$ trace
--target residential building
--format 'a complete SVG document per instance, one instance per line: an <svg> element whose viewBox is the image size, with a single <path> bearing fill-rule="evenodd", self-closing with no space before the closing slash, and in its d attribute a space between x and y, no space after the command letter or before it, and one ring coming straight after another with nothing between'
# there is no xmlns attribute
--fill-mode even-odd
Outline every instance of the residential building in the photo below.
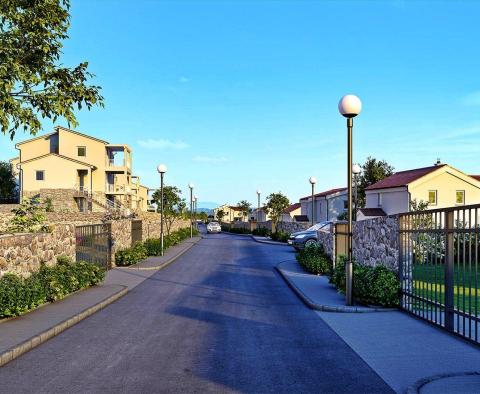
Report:
<svg viewBox="0 0 480 394"><path fill-rule="evenodd" d="M280 221L285 222L291 222L296 221L297 217L301 216L301 203L294 203L289 206L283 213L280 219Z"/></svg>
<svg viewBox="0 0 480 394"><path fill-rule="evenodd" d="M254 208L250 216L252 221L257 221L257 217L258 218L258 222L265 222L271 220L271 219L269 215L264 207L260 207L262 208Z"/></svg>
<svg viewBox="0 0 480 394"><path fill-rule="evenodd" d="M54 208L82 211L100 211L114 207L146 210L148 188L140 184L139 178L132 175L132 150L127 144L111 144L106 141L75 131L62 127L57 126L52 133L33 138L16 144L20 157L11 160L18 172L21 199L37 196L41 198L51 198Z"/></svg>
<svg viewBox="0 0 480 394"><path fill-rule="evenodd" d="M313 204L312 201L312 196L307 196L300 199L301 211L301 216L307 216L310 222L312 219L312 212L315 212L315 221L318 222L329 221L327 220L335 221L338 217L346 212L348 202L347 193L347 188L335 188L314 194Z"/></svg>
<svg viewBox="0 0 480 394"><path fill-rule="evenodd" d="M366 188L366 209L376 209L372 211L359 210L358 220L382 215L382 210L385 215L390 215L410 211L412 200L428 202L428 209L432 209L480 203L480 182L477 176L470 176L446 164L438 163L433 166L397 172L390 176Z"/></svg>
<svg viewBox="0 0 480 394"><path fill-rule="evenodd" d="M249 216L244 216L243 213L240 208L236 206L232 206L225 204L221 206L214 209L214 215L215 219L218 219L217 214L218 210L222 210L225 214L222 219L222 222L229 223L239 221L248 222Z"/></svg>

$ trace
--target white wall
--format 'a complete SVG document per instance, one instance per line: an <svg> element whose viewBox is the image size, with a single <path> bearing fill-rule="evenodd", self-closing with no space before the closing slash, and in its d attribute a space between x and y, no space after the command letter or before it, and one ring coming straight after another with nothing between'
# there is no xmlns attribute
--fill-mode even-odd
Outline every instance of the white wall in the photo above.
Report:
<svg viewBox="0 0 480 394"><path fill-rule="evenodd" d="M409 196L408 191L404 188L394 188L390 189L387 189L371 191L366 191L366 208L382 208L387 215L391 215L404 212L408 212L409 208ZM379 192L381 195L381 205L379 206L378 202L378 198Z"/></svg>
<svg viewBox="0 0 480 394"><path fill-rule="evenodd" d="M328 219L326 218L323 220L337 220L338 216L345 212L345 207L344 202L347 201L347 194L348 193L344 192L342 193L329 198L327 198L328 204Z"/></svg>

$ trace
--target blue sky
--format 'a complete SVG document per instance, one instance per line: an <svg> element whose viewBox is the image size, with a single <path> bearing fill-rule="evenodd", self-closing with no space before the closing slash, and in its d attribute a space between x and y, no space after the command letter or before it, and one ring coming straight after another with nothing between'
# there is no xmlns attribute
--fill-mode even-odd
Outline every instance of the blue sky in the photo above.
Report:
<svg viewBox="0 0 480 394"><path fill-rule="evenodd" d="M127 143L134 149L134 170L150 188L158 184L156 164L163 162L168 165L167 183L184 187L191 179L196 185L200 202L235 203L244 198L256 202L255 190L259 186L264 194L281 190L293 201L309 193L308 177L314 175L318 180L318 190L344 185L346 181L346 141L345 120L337 113L337 103L342 94L355 93L363 100L363 112L354 122L354 161L363 162L368 155L386 160L399 170L431 165L437 157L467 173L480 173L480 76L480 62L478 20L480 2L364 1L145 1L73 0L71 38L65 44L63 62L70 66L87 59L105 96L106 108L80 112L78 130L112 142ZM0 160L16 155L13 143L3 136L0 140ZM17 141L28 137L19 131ZM45 122L45 133L53 126Z"/></svg>

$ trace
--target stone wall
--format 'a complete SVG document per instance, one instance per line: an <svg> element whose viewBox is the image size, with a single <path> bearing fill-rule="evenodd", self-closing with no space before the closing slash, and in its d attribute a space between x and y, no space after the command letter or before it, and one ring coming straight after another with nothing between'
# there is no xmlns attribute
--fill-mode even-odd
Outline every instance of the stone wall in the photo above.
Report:
<svg viewBox="0 0 480 394"><path fill-rule="evenodd" d="M303 231L311 227L311 224L307 222L308 223L300 222L279 222L277 226L278 230L280 230L284 231L288 233L292 233L296 232Z"/></svg>
<svg viewBox="0 0 480 394"><path fill-rule="evenodd" d="M51 199L52 204L53 208L56 212L79 212L79 209L74 198L74 189L41 189L38 191L24 191L23 198L39 197L42 200Z"/></svg>
<svg viewBox="0 0 480 394"><path fill-rule="evenodd" d="M398 273L399 247L399 237L398 233L399 225L398 215L383 217L356 222L353 223L353 256L356 261L361 264L370 266L383 265ZM331 233L318 232L318 236L319 242L323 245L325 252L331 256L333 261L337 260L339 252L335 249L344 249L346 244L346 234L336 234L334 228Z"/></svg>
<svg viewBox="0 0 480 394"><path fill-rule="evenodd" d="M132 221L129 219L122 219L120 220L116 220L111 222L111 232L112 248L111 252L112 258L112 266L115 262L115 252L131 247L132 241L132 233L131 235Z"/></svg>
<svg viewBox="0 0 480 394"><path fill-rule="evenodd" d="M38 270L41 264L53 265L56 264L56 257L63 255L75 258L75 231L73 225L56 225L50 233L9 234L0 236L0 277L6 273L12 273L27 277L32 273Z"/></svg>
<svg viewBox="0 0 480 394"><path fill-rule="evenodd" d="M353 230L353 255L355 260L365 265L374 266L380 264L398 272L399 250L399 219L396 215L355 222Z"/></svg>

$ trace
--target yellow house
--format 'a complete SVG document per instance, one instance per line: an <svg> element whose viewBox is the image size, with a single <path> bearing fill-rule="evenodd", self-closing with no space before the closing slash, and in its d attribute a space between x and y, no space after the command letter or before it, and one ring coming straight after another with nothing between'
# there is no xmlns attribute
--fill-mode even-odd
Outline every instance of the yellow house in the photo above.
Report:
<svg viewBox="0 0 480 394"><path fill-rule="evenodd" d="M225 204L221 206L214 209L214 215L215 219L218 219L217 212L222 209L225 214L222 219L222 222L229 223L237 221L242 221L247 222L248 220L248 216L244 216L243 213L239 207L227 205L228 204Z"/></svg>
<svg viewBox="0 0 480 394"><path fill-rule="evenodd" d="M428 202L428 209L432 209L480 203L480 181L446 164L438 163L434 166L398 172L366 188L366 209L359 209L358 220L374 216L390 215L410 211L412 200Z"/></svg>
<svg viewBox="0 0 480 394"><path fill-rule="evenodd" d="M54 207L60 209L70 209L82 211L102 211L113 207L134 209L146 207L146 187L140 185L138 177L132 176L132 152L130 146L123 144L110 144L106 141L75 131L57 125L52 133L33 138L16 144L20 157L11 160L18 170L21 199L37 196L51 199ZM135 192L132 185L136 186Z"/></svg>

